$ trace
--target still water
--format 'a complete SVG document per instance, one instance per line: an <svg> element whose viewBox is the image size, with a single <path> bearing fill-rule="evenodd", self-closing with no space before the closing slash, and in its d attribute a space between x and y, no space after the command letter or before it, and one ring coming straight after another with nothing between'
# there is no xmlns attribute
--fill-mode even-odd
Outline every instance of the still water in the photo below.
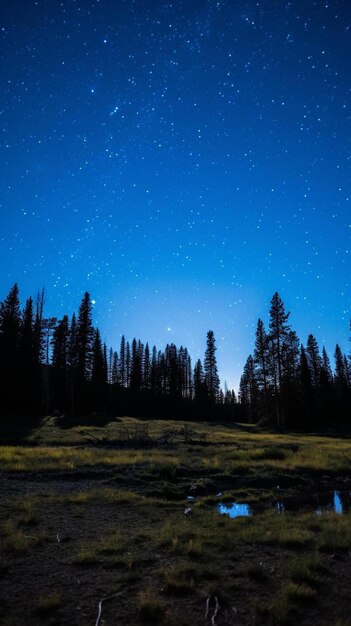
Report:
<svg viewBox="0 0 351 626"><path fill-rule="evenodd" d="M333 491L315 494L303 494L299 496L282 499L271 503L268 507L280 513L289 512L295 512L312 511L318 515L329 511L341 514L348 513L351 509L351 492L339 491ZM217 505L218 513L227 515L231 518L235 518L241 516L250 516L257 512L254 507L246 503L232 502L234 503L221 503Z"/></svg>

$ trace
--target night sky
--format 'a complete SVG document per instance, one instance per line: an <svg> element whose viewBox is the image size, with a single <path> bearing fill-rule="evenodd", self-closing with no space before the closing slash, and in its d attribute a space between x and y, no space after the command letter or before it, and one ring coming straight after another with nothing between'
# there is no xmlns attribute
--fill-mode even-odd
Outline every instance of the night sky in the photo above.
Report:
<svg viewBox="0 0 351 626"><path fill-rule="evenodd" d="M278 290L291 314L291 322L303 343L311 331L332 355L336 341L349 352L351 243L350 166L351 3L347 0L316 1L163 0L3 0L1 8L2 49L1 92L0 301L15 281L19 283L22 300L46 286L46 314L59 316L77 309L86 289L94 302L94 320L108 344L118 350L121 333L131 340L134 336L163 348L167 342L186 345L194 359L203 356L207 329L215 331L220 377L236 387L245 359L253 348L257 317L267 320L270 298Z"/></svg>

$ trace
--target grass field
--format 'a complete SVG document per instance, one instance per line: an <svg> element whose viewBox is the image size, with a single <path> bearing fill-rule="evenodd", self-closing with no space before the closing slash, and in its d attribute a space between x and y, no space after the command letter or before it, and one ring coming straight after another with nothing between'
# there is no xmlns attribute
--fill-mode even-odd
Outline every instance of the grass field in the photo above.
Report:
<svg viewBox="0 0 351 626"><path fill-rule="evenodd" d="M121 418L110 420L89 419L72 421L49 417L20 437L21 445L0 446L1 496L0 504L1 560L0 622L5 625L36 624L95 624L101 603L101 624L215 625L236 624L351 624L351 565L351 531L350 494L351 440L328 437L261 432L248 426ZM233 518L218 513L218 503L247 503L253 515ZM17 425L8 423L0 441L14 444ZM334 512L329 495L337 491L344 513ZM312 502L322 504L319 510Z"/></svg>

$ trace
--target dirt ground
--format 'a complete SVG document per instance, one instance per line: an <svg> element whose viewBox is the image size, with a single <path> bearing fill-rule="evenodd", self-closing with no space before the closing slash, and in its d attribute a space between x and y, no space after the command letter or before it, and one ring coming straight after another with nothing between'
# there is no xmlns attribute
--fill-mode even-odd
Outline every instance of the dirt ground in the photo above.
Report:
<svg viewBox="0 0 351 626"><path fill-rule="evenodd" d="M274 543L240 542L218 548L209 541L206 549L196 549L196 526L201 524L201 513L185 512L194 505L186 501L184 494L198 478L189 476L186 484L179 479L178 489L179 497L162 501L154 498L152 494L160 492L160 484L139 480L137 471L130 469L116 475L112 468L96 468L86 472L2 473L0 488L0 520L2 531L0 576L0 623L6 625L68 624L75 626L102 624L106 626L144 624L211 625L298 624L346 626L351 623L351 558L348 550L318 552L318 578L308 587L314 594L304 593L304 573L295 588L288 578L289 565L294 558L305 559L311 555L311 546L286 546ZM167 520L172 525L189 523L189 536L193 546L185 551L180 544L160 540ZM238 520L226 520L232 533L236 532ZM130 491L143 496L142 502L129 496ZM109 541L117 532L120 538L113 546ZM218 513L218 529L213 528L213 533L220 532L221 517ZM101 615L98 623L99 603L102 599ZM95 553L91 554L90 547L95 546ZM125 490L126 498L119 496Z"/></svg>

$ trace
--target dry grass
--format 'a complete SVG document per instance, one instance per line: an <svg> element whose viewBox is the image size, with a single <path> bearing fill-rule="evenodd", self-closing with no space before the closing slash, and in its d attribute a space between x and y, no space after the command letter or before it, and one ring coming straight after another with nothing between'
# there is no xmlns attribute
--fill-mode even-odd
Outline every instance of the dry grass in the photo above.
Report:
<svg viewBox="0 0 351 626"><path fill-rule="evenodd" d="M51 612L55 610L60 606L61 602L61 594L57 592L53 592L45 596L40 594L38 603L35 609L35 613L45 614Z"/></svg>
<svg viewBox="0 0 351 626"><path fill-rule="evenodd" d="M98 562L105 555L115 555L121 552L125 546L125 538L119 530L111 529L107 531L105 536L93 541L86 542L81 545L74 561L81 564L90 565Z"/></svg>
<svg viewBox="0 0 351 626"><path fill-rule="evenodd" d="M138 612L138 618L142 623L155 625L160 624L164 621L166 615L165 610L164 603L160 601L157 593L151 588L147 588L139 593L138 600L139 609Z"/></svg>
<svg viewBox="0 0 351 626"><path fill-rule="evenodd" d="M1 532L3 536L3 549L17 552L26 551L39 544L42 543L45 538L45 534L42 532L36 535L30 535L23 532L18 526L16 520L8 520L1 525Z"/></svg>
<svg viewBox="0 0 351 626"><path fill-rule="evenodd" d="M74 470L81 467L102 466L128 466L138 464L154 465L162 471L162 465L172 472L181 463L186 461L192 465L231 472L240 469L250 468L254 464L256 468L284 469L291 471L312 470L327 471L335 473L349 470L351 462L351 442L345 439L293 434L277 434L258 432L247 426L242 430L234 425L221 425L202 422L190 422L185 426L198 442L205 440L209 443L227 443L228 447L219 451L216 446L206 448L206 453L193 449L189 459L188 445L184 445L183 424L173 420L142 420L126 417L112 420L105 426L75 426L63 429L57 426L55 418L48 417L28 438L28 442L34 442L42 447L22 447L4 446L0 447L0 469L8 471L27 471ZM154 448L142 450L106 450L86 448L67 448L67 446L86 445L90 435L98 440L126 442L126 433L136 433L145 431L155 444ZM176 452L157 448L157 441L166 431L176 433L174 440L178 446ZM47 443L62 447L47 448Z"/></svg>

